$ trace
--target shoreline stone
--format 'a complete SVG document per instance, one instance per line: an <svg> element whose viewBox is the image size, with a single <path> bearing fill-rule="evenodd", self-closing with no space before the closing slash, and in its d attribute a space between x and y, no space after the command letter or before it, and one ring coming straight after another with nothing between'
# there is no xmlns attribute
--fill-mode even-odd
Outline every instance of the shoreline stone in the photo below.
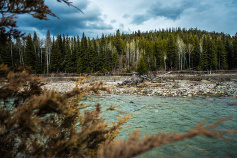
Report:
<svg viewBox="0 0 237 158"><path fill-rule="evenodd" d="M104 86L109 88L113 94L129 94L149 96L153 96L174 97L195 97L199 96L212 97L225 97L230 96L237 97L237 83L235 82L230 81L214 83L215 82L206 81L192 82L188 80L177 80L179 81L175 81L169 82L171 81L163 82L158 84L156 83L157 86L154 86L153 83L147 83L147 82L141 86L140 85L136 86L117 86L117 84L109 82L105 82ZM42 86L43 89L54 90L61 93L65 93L72 90L76 85L76 82L71 81L67 82L68 81L64 81L62 82L49 82ZM85 83L88 85L91 83ZM102 96L104 92L101 92Z"/></svg>

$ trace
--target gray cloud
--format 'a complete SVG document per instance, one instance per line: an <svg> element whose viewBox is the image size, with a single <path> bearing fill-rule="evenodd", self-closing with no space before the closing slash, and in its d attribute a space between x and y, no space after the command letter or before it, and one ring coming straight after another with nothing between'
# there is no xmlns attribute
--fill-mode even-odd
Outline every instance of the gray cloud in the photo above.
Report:
<svg viewBox="0 0 237 158"><path fill-rule="evenodd" d="M118 21L114 20L111 20L110 24L111 23L116 23Z"/></svg>
<svg viewBox="0 0 237 158"><path fill-rule="evenodd" d="M184 6L165 6L159 2L155 4L151 6L151 7L148 11L148 15L149 13L151 17L159 17L157 16L168 18L166 19L177 20L179 18L185 9Z"/></svg>
<svg viewBox="0 0 237 158"><path fill-rule="evenodd" d="M49 0L46 0L49 7L60 19L48 16L52 20L46 21L35 19L29 15L23 15L19 16L17 26L18 24L20 30L27 33L32 33L35 31L42 36L45 36L48 29L50 30L51 34L56 36L59 34L68 34L69 36L80 35L84 32L88 37L96 37L97 35L114 33L116 29L120 29L126 32L128 28L132 28L132 31L139 30L145 31L161 27L161 28L170 27L184 27L186 28L195 27L209 31L216 31L229 33L233 36L236 32L237 8L237 0L200 0L202 1L194 0L171 0L167 1L161 0L136 0L132 6L127 7L123 1L118 1L116 7L109 9L108 8L112 1L102 0L97 4L97 0L86 0L80 1L76 0L72 0L74 5L80 8L84 13L84 14L72 7L69 7L65 4ZM149 20L149 25L142 25ZM131 33L131 30L127 31Z"/></svg>
<svg viewBox="0 0 237 158"><path fill-rule="evenodd" d="M132 22L131 23L139 25L144 23L146 21L150 19L151 17L148 15L135 15L133 18Z"/></svg>
<svg viewBox="0 0 237 158"><path fill-rule="evenodd" d="M45 34L45 36L48 29L49 29L52 35L64 34L68 34L69 36L80 35L86 30L88 29L99 30L112 30L113 28L111 24L106 24L103 20L101 11L97 8L90 8L89 5L90 2L87 0L82 2L73 4L79 7L79 8L83 10L84 14L72 7L68 7L67 5L58 3L52 3L55 5L51 7L51 5L49 2L49 8L52 8L52 11L61 19L58 19L54 17L49 17L51 20L44 21L42 20L35 19L29 15L25 15L19 16L17 25L19 26L19 29L25 32L33 32L33 30L40 30L39 34ZM33 28L32 30L28 30L26 29L31 29L29 28Z"/></svg>
<svg viewBox="0 0 237 158"><path fill-rule="evenodd" d="M49 10L50 8L54 14L55 13L60 19L60 15L64 14L65 13L75 13L76 11L76 9L72 7L65 4L66 3L61 3L50 0L51 1L47 1L44 3L49 6ZM75 6L79 8L83 11L89 6L90 2L89 0L85 0L83 1L76 1L72 3Z"/></svg>
<svg viewBox="0 0 237 158"><path fill-rule="evenodd" d="M125 19L129 18L131 16L127 14L124 14L123 17Z"/></svg>
<svg viewBox="0 0 237 158"><path fill-rule="evenodd" d="M172 3L173 2L168 1L168 3L163 3L159 2L159 1L151 5L149 9L146 10L145 14L139 15L134 15L131 23L136 24L141 24L153 18L154 19L155 19L159 17L163 17L167 19L174 20L174 21L180 18L184 11L193 7L196 2L197 1L180 0L182 1L176 1Z"/></svg>
<svg viewBox="0 0 237 158"><path fill-rule="evenodd" d="M232 4L236 6L235 7L237 6L237 1L236 0L232 0Z"/></svg>
<svg viewBox="0 0 237 158"><path fill-rule="evenodd" d="M197 27L199 29L208 31L212 31L228 33L232 36L236 30L237 12L236 8L233 4L233 0L224 0L226 1L220 0L207 0L205 1L201 1L197 3L197 1L193 6L188 9L184 11L180 19L181 20L175 21L176 26L184 27L188 28L193 27L193 28Z"/></svg>
<svg viewBox="0 0 237 158"><path fill-rule="evenodd" d="M120 23L119 26L119 27L123 29L124 28L124 24Z"/></svg>
<svg viewBox="0 0 237 158"><path fill-rule="evenodd" d="M95 22L97 23L91 22L93 23L87 23L86 25L86 29L99 30L109 30L113 29L113 26L110 24L106 24L101 21L99 22Z"/></svg>

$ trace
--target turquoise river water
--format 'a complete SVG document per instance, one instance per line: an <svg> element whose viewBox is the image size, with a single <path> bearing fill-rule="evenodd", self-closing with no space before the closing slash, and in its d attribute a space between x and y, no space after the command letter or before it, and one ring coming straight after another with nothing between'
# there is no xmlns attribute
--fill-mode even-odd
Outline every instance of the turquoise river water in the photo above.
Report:
<svg viewBox="0 0 237 158"><path fill-rule="evenodd" d="M120 95L108 95L104 96L90 96L82 102L93 105L100 102L103 111L111 105L117 105L116 109L130 113L135 113L128 122L124 125L125 127L119 135L117 139L127 139L130 133L136 129L140 129L141 136L148 134L154 134L162 132L176 132L183 133L194 127L196 123L198 123L205 119L207 123L212 123L222 117L226 117L230 115L234 116L228 121L218 126L218 129L237 129L237 99L232 97L213 98L205 97L186 98L178 97L167 97L167 98L155 96ZM192 139L186 139L186 140L169 144L159 147L137 157L140 158L154 158L159 157L166 158L177 157L184 158L188 157L207 158L213 157L214 158L232 158L237 157L237 135L227 135L234 138L233 141L226 141L199 136ZM117 118L118 112L115 111L104 112L104 117L110 122ZM95 108L91 106L87 110Z"/></svg>

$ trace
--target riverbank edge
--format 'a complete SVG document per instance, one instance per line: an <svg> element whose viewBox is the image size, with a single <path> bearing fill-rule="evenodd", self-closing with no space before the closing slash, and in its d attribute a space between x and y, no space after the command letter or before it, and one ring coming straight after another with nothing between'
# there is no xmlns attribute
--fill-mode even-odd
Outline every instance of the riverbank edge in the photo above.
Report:
<svg viewBox="0 0 237 158"><path fill-rule="evenodd" d="M104 79L104 86L108 88L112 94L128 94L141 95L152 96L175 97L195 97L199 96L216 97L226 97L231 96L237 98L237 82L235 78L226 81L222 79L218 80L186 80L164 79L154 83L148 82L144 82L136 86L120 86L117 84L123 82L116 80L113 78L109 80ZM50 82L48 77L45 85L41 87L49 90L53 90L57 92L64 93L69 91L73 89L76 85L76 80L68 80L66 81L62 80L53 81L52 79ZM91 78L84 83L85 87L91 85L101 79L95 78ZM107 95L107 92L98 92L102 95Z"/></svg>

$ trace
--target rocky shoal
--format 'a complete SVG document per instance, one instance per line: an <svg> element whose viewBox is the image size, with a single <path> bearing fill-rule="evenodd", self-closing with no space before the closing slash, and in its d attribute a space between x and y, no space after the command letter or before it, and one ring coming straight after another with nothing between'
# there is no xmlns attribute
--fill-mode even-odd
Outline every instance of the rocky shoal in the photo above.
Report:
<svg viewBox="0 0 237 158"><path fill-rule="evenodd" d="M197 82L185 81L174 81L172 82L163 82L158 84L144 83L143 84L136 87L137 86L132 86L128 87L126 86L120 87L115 83L106 83L105 81L105 86L109 88L113 94L127 94L142 95L153 96L176 97L189 97L202 96L219 97L223 97L230 96L237 97L237 83L232 81L226 82L210 83L212 82L206 81ZM63 93L67 92L71 90L75 87L76 83L74 82L51 82L44 85L43 88L45 88L49 90L54 90L58 92ZM100 91L101 95L106 94L105 92L101 92Z"/></svg>

